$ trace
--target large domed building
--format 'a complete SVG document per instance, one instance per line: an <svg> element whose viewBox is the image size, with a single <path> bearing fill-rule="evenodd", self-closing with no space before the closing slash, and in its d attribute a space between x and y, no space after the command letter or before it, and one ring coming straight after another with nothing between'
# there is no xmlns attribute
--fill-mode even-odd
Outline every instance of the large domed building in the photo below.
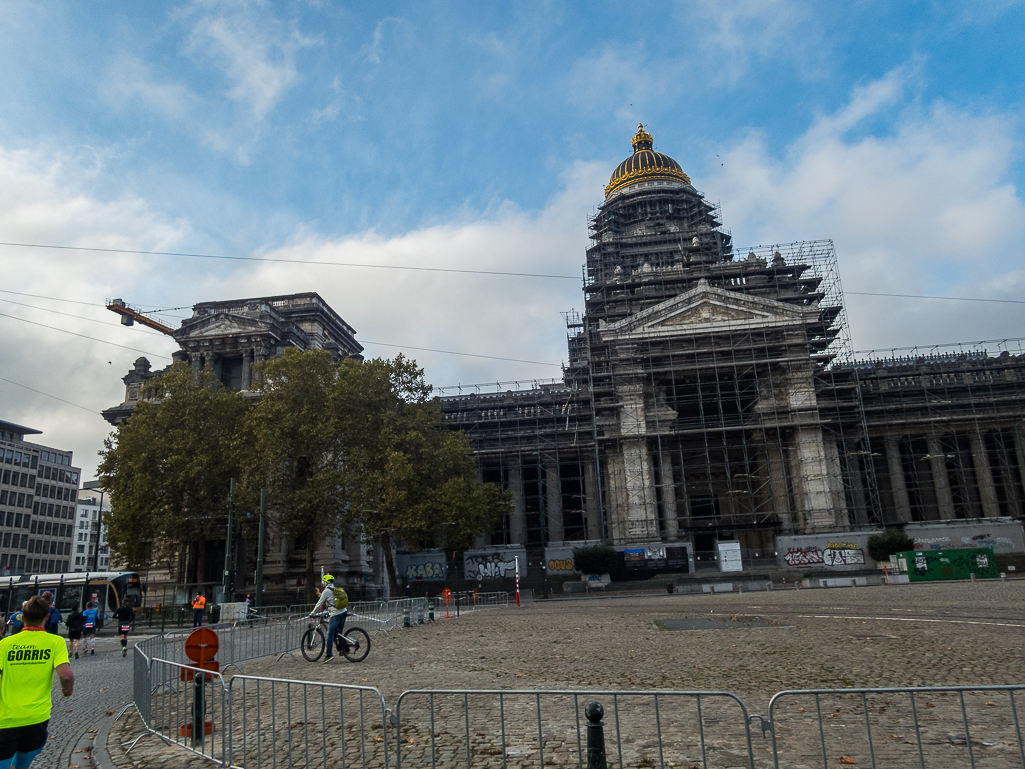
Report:
<svg viewBox="0 0 1025 769"><path fill-rule="evenodd" d="M652 134L639 125L630 155L613 170L602 203L592 218L585 260L582 312L567 312L568 363L560 380L442 388L441 408L449 426L469 434L482 478L511 489L515 507L463 557L463 578L507 589L516 570L535 580L542 560L546 575L573 575L575 546L605 542L619 551L620 575L741 569L757 575L775 569L872 570L866 538L884 526L902 526L926 548L979 543L997 548L998 558L1025 551L1020 524L1008 522L1025 516L1025 357L1020 340L1003 340L997 354L967 344L901 357L868 355L856 361L848 337L833 242L813 241L737 250L716 206L707 201L675 158L655 151ZM339 359L361 354L354 332L316 293L201 304L173 335L183 349L175 356L212 368L229 388L248 389L251 363L290 347L331 349ZM352 586L383 563L380 547L353 536L323 545L315 561ZM406 579L451 580L447 555L431 552L395 556ZM305 572L286 533L279 531L264 572L286 586ZM126 378L126 402L104 413L113 424L128 417L138 400L140 386L154 374L143 358ZM209 564L223 563L223 543L209 543Z"/></svg>

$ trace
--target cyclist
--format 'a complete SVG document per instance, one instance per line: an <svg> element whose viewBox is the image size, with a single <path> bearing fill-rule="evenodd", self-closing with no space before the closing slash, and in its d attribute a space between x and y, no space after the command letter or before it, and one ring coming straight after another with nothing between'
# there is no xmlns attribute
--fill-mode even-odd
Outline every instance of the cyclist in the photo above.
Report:
<svg viewBox="0 0 1025 769"><path fill-rule="evenodd" d="M128 603L123 603L113 613L113 617L117 623L122 652L122 656L125 657L127 653L127 638L134 620L134 609Z"/></svg>
<svg viewBox="0 0 1025 769"><path fill-rule="evenodd" d="M334 576L326 573L322 578L322 593L317 603L309 616L312 617L323 608L327 609L330 617L327 638L325 664L332 659L336 637L343 653L348 652L348 643L341 633L347 616L348 597L342 587L334 585Z"/></svg>

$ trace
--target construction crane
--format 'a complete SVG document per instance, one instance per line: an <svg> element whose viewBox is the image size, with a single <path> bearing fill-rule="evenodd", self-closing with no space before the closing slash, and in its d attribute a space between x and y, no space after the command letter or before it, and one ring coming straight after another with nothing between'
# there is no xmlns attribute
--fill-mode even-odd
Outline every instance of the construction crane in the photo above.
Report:
<svg viewBox="0 0 1025 769"><path fill-rule="evenodd" d="M136 321L143 325L161 332L167 335L173 335L173 329L147 316L141 312L129 306L122 299L118 298L106 301L106 309L107 309L121 316L121 324L127 326L132 326Z"/></svg>

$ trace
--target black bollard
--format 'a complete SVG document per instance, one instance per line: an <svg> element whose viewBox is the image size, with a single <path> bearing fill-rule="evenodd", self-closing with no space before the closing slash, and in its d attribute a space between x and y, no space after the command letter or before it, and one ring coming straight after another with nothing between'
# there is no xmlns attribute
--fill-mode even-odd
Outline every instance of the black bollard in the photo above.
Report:
<svg viewBox="0 0 1025 769"><path fill-rule="evenodd" d="M607 769L603 725L601 721L604 713L603 708L598 702L591 702L585 708L585 715L588 721L587 730L587 769Z"/></svg>

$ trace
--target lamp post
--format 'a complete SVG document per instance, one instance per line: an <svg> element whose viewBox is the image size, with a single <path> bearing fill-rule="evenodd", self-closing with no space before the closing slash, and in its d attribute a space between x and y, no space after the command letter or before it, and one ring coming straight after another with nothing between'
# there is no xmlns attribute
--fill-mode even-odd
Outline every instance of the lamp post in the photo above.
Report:
<svg viewBox="0 0 1025 769"><path fill-rule="evenodd" d="M231 591L232 585L231 574L233 566L232 550L233 546L234 511L235 491L235 479L231 478L230 483L228 521L226 547L225 564L223 578L223 588L222 603L231 603Z"/></svg>

